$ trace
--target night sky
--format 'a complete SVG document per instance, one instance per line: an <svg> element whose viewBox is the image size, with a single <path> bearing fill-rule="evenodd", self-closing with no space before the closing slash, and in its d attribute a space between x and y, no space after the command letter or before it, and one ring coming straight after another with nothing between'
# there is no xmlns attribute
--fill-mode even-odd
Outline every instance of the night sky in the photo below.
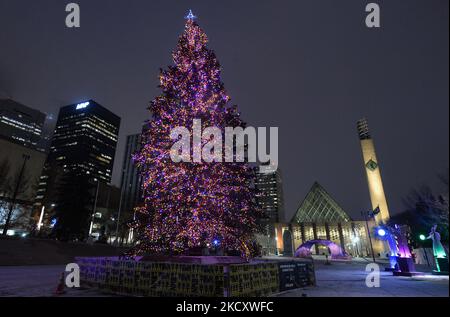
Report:
<svg viewBox="0 0 450 317"><path fill-rule="evenodd" d="M315 180L321 183L355 219L361 210L371 208L355 122L363 116L367 116L375 143L391 214L404 210L402 199L413 187L427 184L439 189L436 173L448 172L449 158L449 91L448 0L375 1L381 6L381 29L368 29L365 25L365 5L372 1L316 1L255 1L210 1L78 0L81 10L81 29L65 28L65 5L72 1L50 0L0 0L0 94L42 111L57 115L59 107L92 98L122 118L119 148L116 155L113 182L119 184L125 136L139 132L142 121L150 116L147 103L161 92L157 89L159 68L172 64L171 54L183 29L187 10L191 8L198 17L198 22L210 39L209 47L214 49L223 68L222 76L227 91L250 126L279 126L280 165L283 175L287 216L289 220Z"/></svg>

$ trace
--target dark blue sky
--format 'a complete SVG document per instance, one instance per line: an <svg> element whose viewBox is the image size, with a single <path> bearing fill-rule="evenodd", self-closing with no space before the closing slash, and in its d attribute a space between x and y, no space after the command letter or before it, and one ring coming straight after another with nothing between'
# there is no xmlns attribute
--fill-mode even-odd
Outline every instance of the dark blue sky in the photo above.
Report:
<svg viewBox="0 0 450 317"><path fill-rule="evenodd" d="M391 213L403 210L402 199L412 188L425 183L437 187L436 173L448 171L449 64L448 23L448 0L375 1L381 5L381 29L365 28L365 5L371 1L352 0L268 1L209 1L79 0L81 8L81 29L65 28L65 5L71 1L51 0L0 0L0 93L39 110L56 114L61 106L92 98L122 117L121 134L114 172L114 182L118 183L125 135L139 132L142 121L150 116L145 106L158 94L158 69L171 64L171 54L183 29L185 12L191 7L198 17L198 21L210 38L210 47L214 49L223 67L223 80L233 102L238 105L244 119L252 126L279 126L280 164L283 174L287 215L289 219L315 180L321 183L351 215L358 215L361 209L368 209L370 205L355 122L364 115L368 118L377 149Z"/></svg>

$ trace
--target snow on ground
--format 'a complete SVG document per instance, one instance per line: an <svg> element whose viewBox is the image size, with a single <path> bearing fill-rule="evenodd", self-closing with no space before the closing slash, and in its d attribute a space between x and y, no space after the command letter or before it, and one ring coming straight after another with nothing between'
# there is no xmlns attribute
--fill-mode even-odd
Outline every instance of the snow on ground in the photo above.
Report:
<svg viewBox="0 0 450 317"><path fill-rule="evenodd" d="M323 260L315 260L317 286L284 292L276 295L286 297L299 297L303 296L314 297L329 297L338 296L353 297L368 296L372 297L385 296L391 297L396 296L449 296L449 276L434 276L429 273L413 277L395 277L389 272L381 271L380 288L368 288L365 283L366 276L365 267L371 261L365 260L356 260L351 263L339 262L334 262L330 265L325 265ZM64 266L56 265L54 266L6 266L0 267L0 296L52 296L58 284ZM60 296L79 296L83 297L110 296L93 289L66 289L66 294ZM430 270L425 266L419 266L417 271L425 271ZM385 265L381 264L379 268L383 269Z"/></svg>

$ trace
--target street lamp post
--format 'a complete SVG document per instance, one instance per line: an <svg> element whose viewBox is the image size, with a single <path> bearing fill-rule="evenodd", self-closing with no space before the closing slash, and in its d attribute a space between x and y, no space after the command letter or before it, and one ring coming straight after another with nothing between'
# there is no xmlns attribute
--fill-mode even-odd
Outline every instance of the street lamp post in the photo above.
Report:
<svg viewBox="0 0 450 317"><path fill-rule="evenodd" d="M97 202L99 190L99 181L97 178L97 183L96 194L95 198L94 207L92 215L91 220L89 231L89 236L87 237L91 236L93 228L94 219L96 212L97 206Z"/></svg>
<svg viewBox="0 0 450 317"><path fill-rule="evenodd" d="M376 263L374 251L372 242L371 238L370 231L368 224L367 213L365 212L361 212L364 216L365 221L366 225L367 232L369 240L369 242L371 250L373 261L375 263Z"/></svg>
<svg viewBox="0 0 450 317"><path fill-rule="evenodd" d="M427 265L430 267L431 266L428 258L427 251L422 242L422 246L424 253L427 263ZM422 234L420 234L419 238L423 243L426 239L426 236Z"/></svg>
<svg viewBox="0 0 450 317"><path fill-rule="evenodd" d="M9 227L13 212L16 202L18 193L22 179L23 175L26 165L27 162L30 157L29 155L24 154L22 155L23 159L23 162L19 175L15 188L10 206L6 220L3 231L3 235L6 236Z"/></svg>
<svg viewBox="0 0 450 317"><path fill-rule="evenodd" d="M124 190L124 184L122 184L120 199L119 203L119 207L117 221L116 225L115 240L115 244L118 245L118 235L120 219L122 206L122 202Z"/></svg>

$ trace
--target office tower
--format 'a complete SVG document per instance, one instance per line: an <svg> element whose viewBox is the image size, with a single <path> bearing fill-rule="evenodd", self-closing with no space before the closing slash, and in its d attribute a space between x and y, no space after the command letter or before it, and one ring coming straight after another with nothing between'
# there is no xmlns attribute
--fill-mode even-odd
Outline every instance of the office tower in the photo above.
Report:
<svg viewBox="0 0 450 317"><path fill-rule="evenodd" d="M105 183L111 183L112 172L120 125L120 118L93 100L90 100L85 102L73 105L66 106L61 108L59 114L54 134L52 140L48 161L52 163L56 162L68 170L75 170L92 176Z"/></svg>
<svg viewBox="0 0 450 317"><path fill-rule="evenodd" d="M117 225L117 214L120 203L120 188L117 187L110 184L99 183L97 198L97 200L93 207L93 214L91 220L89 235L104 242L111 242L112 236L115 236Z"/></svg>
<svg viewBox="0 0 450 317"><path fill-rule="evenodd" d="M142 200L141 177L135 164L132 158L133 154L140 150L141 142L141 134L134 134L127 136L124 156L122 168L121 184L122 194L122 202L121 209L123 213L128 215L132 215L134 207Z"/></svg>
<svg viewBox="0 0 450 317"><path fill-rule="evenodd" d="M42 137L42 131L45 119L45 114L39 111L26 106L10 99L0 99L0 137L26 147L34 149L38 149L38 145Z"/></svg>
<svg viewBox="0 0 450 317"><path fill-rule="evenodd" d="M36 202L39 206L43 202L50 203L56 199L54 196L57 191L57 184L63 174L67 172L89 175L93 181L99 181L103 183L110 183L119 131L120 123L119 117L93 100L89 100L81 103L65 106L60 109L49 153L40 182Z"/></svg>
<svg viewBox="0 0 450 317"><path fill-rule="evenodd" d="M271 255L278 254L277 250L277 246L275 242L277 234L275 224L283 220L283 196L281 174L280 170L278 169L273 172L261 172L259 167L255 168L256 176L255 180L256 198L257 206L262 209L263 213L262 218L258 220L262 230L261 234L257 234L256 238L260 245L263 246L262 253L266 255Z"/></svg>
<svg viewBox="0 0 450 317"><path fill-rule="evenodd" d="M368 125L367 120L364 118L357 122L357 128L359 136L367 179L371 201L373 210L379 208L380 212L374 217L377 224L381 222L386 223L389 219L389 211L385 195L380 171L379 162L377 158L373 141L371 137Z"/></svg>
<svg viewBox="0 0 450 317"><path fill-rule="evenodd" d="M42 136L40 141L37 146L39 150L48 153L50 149L51 144L51 140L54 132L56 123L56 119L53 114L46 114L46 116L44 124L42 130Z"/></svg>
<svg viewBox="0 0 450 317"><path fill-rule="evenodd" d="M273 172L268 173L264 173L260 172L258 167L256 171L255 187L257 191L257 195L256 199L259 207L263 210L264 214L264 219L272 223L279 222L283 215L283 197L282 184L281 173L279 169Z"/></svg>

